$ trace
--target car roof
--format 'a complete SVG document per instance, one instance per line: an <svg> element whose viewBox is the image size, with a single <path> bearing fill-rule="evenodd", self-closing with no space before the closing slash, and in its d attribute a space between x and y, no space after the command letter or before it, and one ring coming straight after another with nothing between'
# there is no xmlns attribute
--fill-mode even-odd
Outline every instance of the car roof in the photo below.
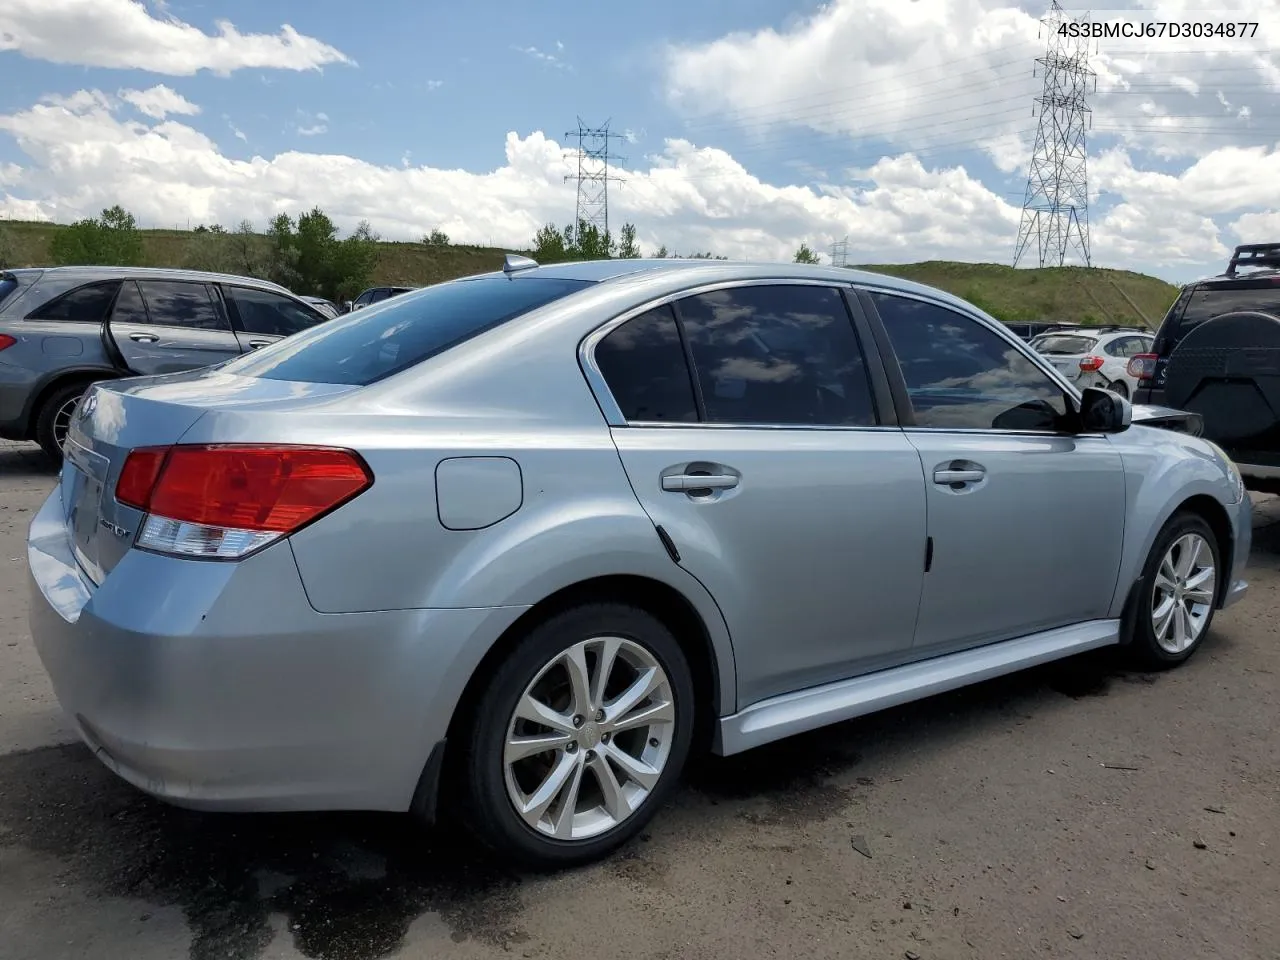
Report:
<svg viewBox="0 0 1280 960"><path fill-rule="evenodd" d="M17 268L1 272L16 274L38 274L82 278L87 281L125 278L183 280L198 282L218 282L258 288L293 295L287 288L273 282L245 276L211 272L171 268L116 266L98 266L79 265L39 268Z"/></svg>
<svg viewBox="0 0 1280 960"><path fill-rule="evenodd" d="M887 274L844 267L783 262L719 260L698 258L636 258L569 262L519 268L508 274L496 271L460 278L456 282L508 276L515 281L526 277L585 281L613 284L646 282L675 291L696 285L747 280L823 280L881 289L890 292L913 294L953 306L963 311L988 316L975 305L938 288Z"/></svg>

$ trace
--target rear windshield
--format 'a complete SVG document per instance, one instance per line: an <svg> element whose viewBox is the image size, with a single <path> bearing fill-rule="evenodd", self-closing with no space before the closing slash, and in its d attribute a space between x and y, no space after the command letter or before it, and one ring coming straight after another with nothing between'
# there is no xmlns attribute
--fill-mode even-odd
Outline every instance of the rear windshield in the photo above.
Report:
<svg viewBox="0 0 1280 960"><path fill-rule="evenodd" d="M1269 280L1237 281L1229 284L1217 285L1204 284L1195 289L1178 326L1178 337L1205 321L1226 313L1238 311L1259 311L1272 314L1280 314L1280 283Z"/></svg>
<svg viewBox="0 0 1280 960"><path fill-rule="evenodd" d="M487 277L439 284L357 311L231 361L220 369L228 373L280 380L363 386L394 375L475 336L540 307L592 285L591 281L527 277Z"/></svg>
<svg viewBox="0 0 1280 960"><path fill-rule="evenodd" d="M1032 340L1031 345L1035 350L1043 355L1073 355L1086 353L1096 344L1096 339L1091 337L1079 336L1045 335Z"/></svg>
<svg viewBox="0 0 1280 960"><path fill-rule="evenodd" d="M17 289L18 283L17 279L11 275L0 275L0 306L2 306L6 299Z"/></svg>

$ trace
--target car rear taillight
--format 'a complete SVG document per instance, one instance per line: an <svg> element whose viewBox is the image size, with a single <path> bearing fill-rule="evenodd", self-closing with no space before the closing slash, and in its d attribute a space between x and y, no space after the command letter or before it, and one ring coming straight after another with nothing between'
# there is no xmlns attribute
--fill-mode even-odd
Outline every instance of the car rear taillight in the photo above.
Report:
<svg viewBox="0 0 1280 960"><path fill-rule="evenodd" d="M1158 354L1135 354L1129 361L1126 368L1129 376L1142 380L1148 380L1154 378Z"/></svg>
<svg viewBox="0 0 1280 960"><path fill-rule="evenodd" d="M1103 358L1094 356L1089 356L1082 358L1079 362L1079 367L1082 372L1093 372L1098 370L1103 366L1104 362Z"/></svg>
<svg viewBox="0 0 1280 960"><path fill-rule="evenodd" d="M351 500L372 485L373 476L364 460L354 452L338 448L285 445L178 445L169 447L135 449L129 453L116 486L116 500L148 514L136 539L139 547L160 552L207 558L239 558L295 531Z"/></svg>
<svg viewBox="0 0 1280 960"><path fill-rule="evenodd" d="M0 334L0 352L17 343L16 338L8 335Z"/></svg>

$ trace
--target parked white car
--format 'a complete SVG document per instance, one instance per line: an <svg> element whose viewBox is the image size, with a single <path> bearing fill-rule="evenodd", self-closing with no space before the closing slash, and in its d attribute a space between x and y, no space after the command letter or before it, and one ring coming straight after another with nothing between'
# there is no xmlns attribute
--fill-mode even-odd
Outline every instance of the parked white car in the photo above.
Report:
<svg viewBox="0 0 1280 960"><path fill-rule="evenodd" d="M1128 373L1128 362L1132 356L1151 352L1155 335L1143 330L1105 327L1090 329L1084 328L1046 333L1031 339L1030 346L1043 356L1078 388L1097 387L1111 390L1130 399L1138 385L1138 379Z"/></svg>

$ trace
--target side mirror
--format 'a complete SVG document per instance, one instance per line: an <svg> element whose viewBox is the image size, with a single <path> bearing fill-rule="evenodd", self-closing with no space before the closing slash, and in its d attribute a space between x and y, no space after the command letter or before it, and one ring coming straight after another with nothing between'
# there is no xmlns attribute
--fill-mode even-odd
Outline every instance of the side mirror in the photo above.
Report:
<svg viewBox="0 0 1280 960"><path fill-rule="evenodd" d="M1083 389L1080 405L1080 420L1083 431L1088 432L1117 433L1127 429L1132 424L1132 406L1128 400L1111 391L1094 387Z"/></svg>
<svg viewBox="0 0 1280 960"><path fill-rule="evenodd" d="M354 308L354 302L349 300L344 302L343 307L343 313L350 313Z"/></svg>

